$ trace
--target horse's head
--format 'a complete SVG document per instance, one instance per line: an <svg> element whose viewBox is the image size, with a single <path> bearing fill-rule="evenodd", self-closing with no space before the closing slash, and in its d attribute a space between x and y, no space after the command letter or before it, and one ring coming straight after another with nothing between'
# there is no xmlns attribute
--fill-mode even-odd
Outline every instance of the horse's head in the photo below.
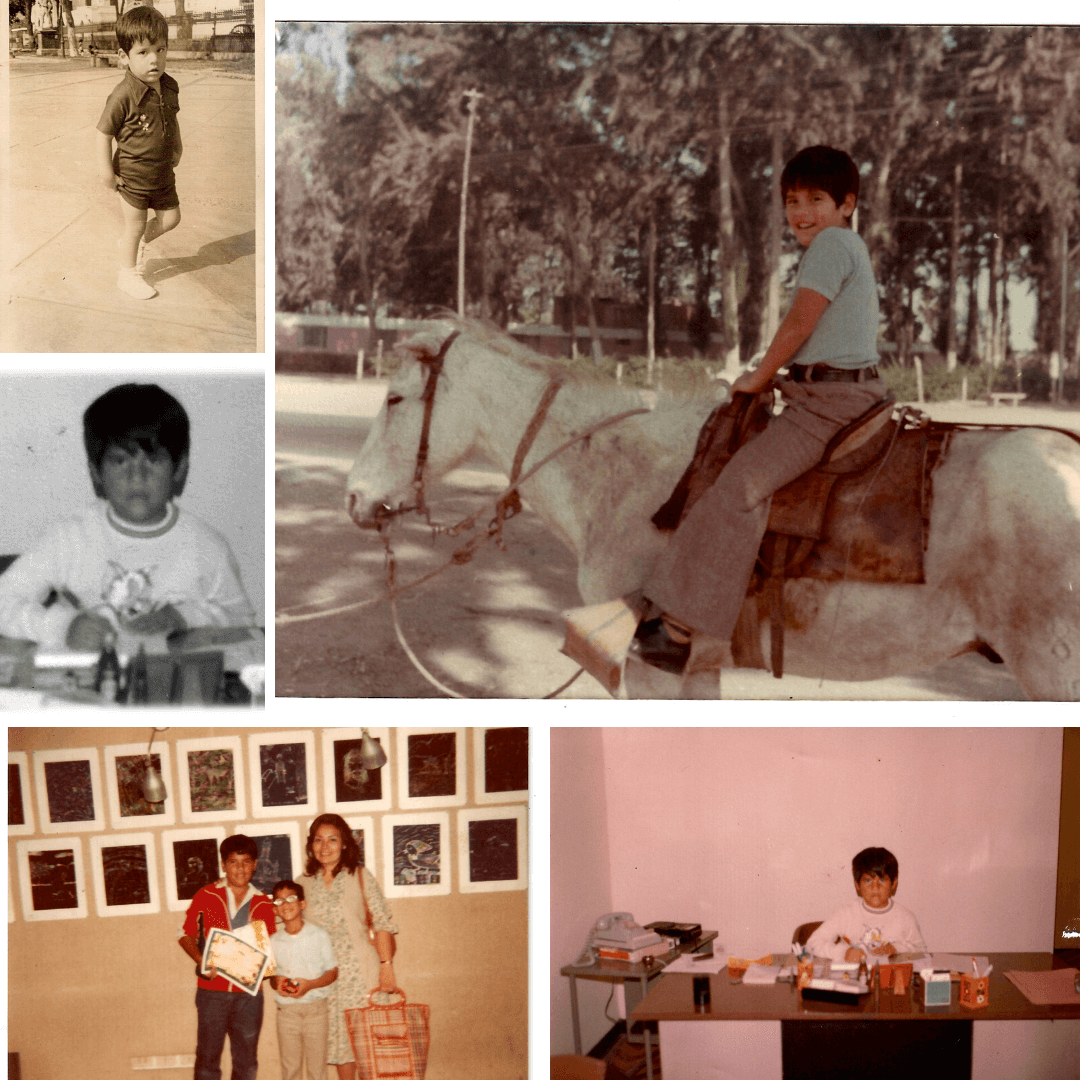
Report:
<svg viewBox="0 0 1080 1080"><path fill-rule="evenodd" d="M385 403L374 421L348 477L345 501L346 511L360 528L376 528L398 509L422 505L422 485L426 485L452 468L470 450L476 430L476 406L470 401L453 355L454 338L446 331L423 332L398 347L406 358L390 383Z"/></svg>

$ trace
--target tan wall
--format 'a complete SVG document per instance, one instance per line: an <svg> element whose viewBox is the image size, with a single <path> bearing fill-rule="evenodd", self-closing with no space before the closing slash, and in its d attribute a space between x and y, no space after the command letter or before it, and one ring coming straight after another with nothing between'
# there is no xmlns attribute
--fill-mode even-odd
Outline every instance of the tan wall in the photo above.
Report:
<svg viewBox="0 0 1080 1080"><path fill-rule="evenodd" d="M132 1071L131 1058L194 1053L196 1040L195 981L192 963L175 943L183 912L100 918L91 876L89 838L100 833L81 834L89 914L84 918L29 923L21 917L16 841L32 837L9 838L9 869L16 921L8 923L8 1050L20 1054L24 1080L118 1080L179 1080L192 1070ZM431 1006L431 1052L427 1080L511 1080L527 1076L527 891L462 894L458 891L455 808L450 808L453 887L450 895L389 900L400 931L394 970L409 999ZM149 740L149 728L10 729L9 751L28 751L33 778L33 750L96 747ZM259 1080L280 1080L272 999L266 987L266 1010L259 1051ZM245 784L247 780L247 734L272 728L169 729L154 742L219 735L242 735ZM384 779L392 784L394 808L384 813L398 813L394 734L392 730ZM324 808L320 728L315 730L320 813ZM157 836L158 886L164 910L164 847ZM467 731L469 799L472 807L472 740L477 732ZM226 822L226 835L243 830L243 822ZM35 792L31 791L35 824L41 830ZM380 813L375 813L375 834L380 837ZM170 748L175 774L177 758L175 745ZM309 814L300 819L302 835ZM101 830L117 837L123 831Z"/></svg>

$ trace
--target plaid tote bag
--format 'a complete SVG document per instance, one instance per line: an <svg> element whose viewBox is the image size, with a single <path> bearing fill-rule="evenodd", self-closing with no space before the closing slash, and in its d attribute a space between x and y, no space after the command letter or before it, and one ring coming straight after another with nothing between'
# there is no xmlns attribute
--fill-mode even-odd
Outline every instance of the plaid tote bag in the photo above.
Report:
<svg viewBox="0 0 1080 1080"><path fill-rule="evenodd" d="M369 993L369 1003L364 1008L345 1009L344 1013L356 1063L358 1080L424 1080L430 1039L429 1006L407 1003L404 993L398 989L402 1001L386 1005L373 1004Z"/></svg>

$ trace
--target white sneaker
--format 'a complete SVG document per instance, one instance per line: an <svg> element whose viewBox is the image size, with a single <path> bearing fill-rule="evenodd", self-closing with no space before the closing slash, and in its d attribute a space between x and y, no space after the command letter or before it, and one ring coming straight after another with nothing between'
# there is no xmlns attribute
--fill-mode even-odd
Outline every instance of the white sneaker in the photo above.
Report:
<svg viewBox="0 0 1080 1080"><path fill-rule="evenodd" d="M157 291L138 274L136 268L122 268L118 273L117 285L119 289L128 295L136 299L150 299L157 295Z"/></svg>

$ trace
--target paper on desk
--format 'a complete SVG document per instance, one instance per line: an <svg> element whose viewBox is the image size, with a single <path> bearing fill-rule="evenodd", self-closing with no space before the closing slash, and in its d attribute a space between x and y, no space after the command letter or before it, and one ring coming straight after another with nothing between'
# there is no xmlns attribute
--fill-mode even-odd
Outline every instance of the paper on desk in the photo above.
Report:
<svg viewBox="0 0 1080 1080"><path fill-rule="evenodd" d="M1032 1004L1041 1005L1075 1004L1080 1002L1080 996L1076 993L1074 982L1077 975L1077 968L1066 968L1047 971L1006 971L1005 975L1024 995Z"/></svg>
<svg viewBox="0 0 1080 1080"><path fill-rule="evenodd" d="M700 975L711 974L717 974L725 968L727 963L727 953L718 952L706 959L696 961L692 959L692 953L683 953L664 967L664 973L677 973L682 972Z"/></svg>
<svg viewBox="0 0 1080 1080"><path fill-rule="evenodd" d="M782 970L781 966L769 966L752 964L746 971L743 977L743 983L749 985L770 985L775 983Z"/></svg>
<svg viewBox="0 0 1080 1080"><path fill-rule="evenodd" d="M942 970L956 971L960 974L974 974L972 970L972 954L931 953L931 963L923 966L931 966L935 969ZM990 963L988 957L976 955L974 957L980 974L985 972Z"/></svg>

